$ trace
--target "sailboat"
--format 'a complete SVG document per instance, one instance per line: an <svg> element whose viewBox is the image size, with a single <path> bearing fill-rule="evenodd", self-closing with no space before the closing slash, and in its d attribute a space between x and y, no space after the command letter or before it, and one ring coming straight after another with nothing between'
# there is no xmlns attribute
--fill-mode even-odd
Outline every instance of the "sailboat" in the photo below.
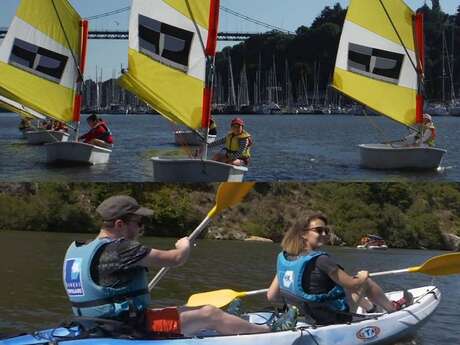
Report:
<svg viewBox="0 0 460 345"><path fill-rule="evenodd" d="M0 102L4 107L21 115L44 119L53 119L65 123L76 122L76 136L78 136L81 98L80 89L83 77L88 29L88 22L81 19L68 0L38 0L32 1L22 0L0 49ZM60 160L91 164L106 162L111 150L75 141L62 141L68 139L69 135L60 131L61 139L45 145L48 163ZM45 136L49 139L52 133L42 131L35 136ZM27 131L26 136L35 135Z"/></svg>
<svg viewBox="0 0 460 345"><path fill-rule="evenodd" d="M181 1L146 0L133 0L131 10L129 34L128 68L120 79L121 86L133 93L171 122L185 126L196 132L208 133L212 94L213 76L218 24L219 0ZM204 145L203 156L199 158L171 158L153 157L153 181L177 182L241 181L248 168L207 160L207 145Z"/></svg>
<svg viewBox="0 0 460 345"><path fill-rule="evenodd" d="M419 13L415 14L402 0L351 0L348 9L339 45L333 79L333 85L337 90L376 111L408 127L420 126L423 120L423 73L424 63L423 14ZM446 150L434 147L412 146L390 143L364 144L359 145L362 166L374 169L424 169L433 170L438 168Z"/></svg>

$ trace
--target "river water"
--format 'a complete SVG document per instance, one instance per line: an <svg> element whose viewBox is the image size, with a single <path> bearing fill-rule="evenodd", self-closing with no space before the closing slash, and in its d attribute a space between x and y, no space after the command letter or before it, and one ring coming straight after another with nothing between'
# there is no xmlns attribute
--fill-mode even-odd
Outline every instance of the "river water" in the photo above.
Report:
<svg viewBox="0 0 460 345"><path fill-rule="evenodd" d="M44 328L53 327L70 317L71 310L63 289L61 277L62 261L67 247L72 240L91 238L86 234L65 234L30 232L1 232L0 237L0 274L1 278L0 293L0 333L23 332ZM182 267L171 269L152 293L155 306L179 305L184 303L191 294L215 289L230 288L239 291L248 291L268 287L274 274L275 260L279 248L278 244L252 242L200 240L192 252L189 262ZM433 281L430 277L418 274L405 274L382 277L376 279L386 291L435 284L440 288L443 295L440 305L430 319L417 333L414 338L397 344L415 345L460 344L460 276L448 276L439 278ZM442 254L438 251L404 250L370 251L362 251L351 248L328 247L327 249L349 273L356 272L361 269L366 269L372 272L402 268L419 265L429 257ZM243 305L245 310L268 307L268 302L261 296L244 298ZM163 249L172 248L175 239L146 238L142 241L148 245ZM152 278L156 272L154 269L150 274Z"/></svg>
<svg viewBox="0 0 460 345"><path fill-rule="evenodd" d="M403 127L381 116L366 117L362 116L328 115L249 115L244 117L247 130L253 135L254 141L251 164L245 179L260 181L393 181L408 180L443 181L460 181L460 117L435 117L437 128L437 145L448 150L439 172L420 173L408 172L386 172L360 169L358 144L379 142L398 139L407 134ZM152 180L152 166L149 158L163 151L180 150L175 146L172 132L175 128L159 115L102 115L109 123L115 138L115 145L109 164L90 167L54 167L46 164L46 153L43 147L26 145L17 128L19 117L13 114L0 113L0 181L123 181L136 182ZM232 117L227 115L217 115L216 120L221 134L226 132Z"/></svg>

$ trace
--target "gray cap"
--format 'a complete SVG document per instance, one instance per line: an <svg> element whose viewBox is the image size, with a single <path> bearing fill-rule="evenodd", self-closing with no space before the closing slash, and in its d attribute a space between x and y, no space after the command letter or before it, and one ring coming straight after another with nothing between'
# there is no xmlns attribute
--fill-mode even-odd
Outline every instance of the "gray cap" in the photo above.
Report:
<svg viewBox="0 0 460 345"><path fill-rule="evenodd" d="M153 216L153 211L147 208L141 207L135 199L129 196L121 195L116 196L112 196L105 200L97 207L96 212L101 216L103 220L109 221L118 219L124 216L129 214L133 214L143 216Z"/></svg>

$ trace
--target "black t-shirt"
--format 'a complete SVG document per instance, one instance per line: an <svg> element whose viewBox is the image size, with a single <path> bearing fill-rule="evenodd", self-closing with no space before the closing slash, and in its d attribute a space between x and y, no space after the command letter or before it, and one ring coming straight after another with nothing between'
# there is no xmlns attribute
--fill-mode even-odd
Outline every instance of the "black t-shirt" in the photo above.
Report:
<svg viewBox="0 0 460 345"><path fill-rule="evenodd" d="M139 272L139 270L146 270L147 268L138 264L142 259L149 254L151 249L142 245L138 242L124 239L120 239L109 243L101 247L94 257L91 266L91 275L95 283L101 286L119 288L127 285Z"/></svg>
<svg viewBox="0 0 460 345"><path fill-rule="evenodd" d="M313 263L307 267L307 269L303 275L302 280L302 287L305 292L313 294L320 294L329 292L336 284L329 276L329 275L340 267L327 255L322 255L315 258Z"/></svg>
<svg viewBox="0 0 460 345"><path fill-rule="evenodd" d="M336 284L328 275L339 269L343 268L339 265L327 255L322 255L315 258L313 263L307 267L302 278L302 287L305 292L313 294L320 294L329 292ZM304 303L303 308L305 314L311 316L316 323L322 325L351 322L351 314L337 312L322 303Z"/></svg>

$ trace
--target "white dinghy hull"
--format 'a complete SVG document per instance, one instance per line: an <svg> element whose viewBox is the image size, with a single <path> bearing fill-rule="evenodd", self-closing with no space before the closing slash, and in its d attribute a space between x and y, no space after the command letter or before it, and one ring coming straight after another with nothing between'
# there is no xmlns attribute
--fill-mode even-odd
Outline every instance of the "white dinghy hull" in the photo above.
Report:
<svg viewBox="0 0 460 345"><path fill-rule="evenodd" d="M47 163L62 163L85 164L91 165L98 164L104 164L108 163L112 150L110 149L81 142L71 141L73 142L57 143L52 143L45 145L47 152Z"/></svg>
<svg viewBox="0 0 460 345"><path fill-rule="evenodd" d="M203 145L204 141L199 135L192 131L186 131L180 130L174 132L175 139L175 143L176 145L185 146L198 146ZM207 139L207 143L209 144L215 141L216 137L216 135L208 135Z"/></svg>
<svg viewBox="0 0 460 345"><path fill-rule="evenodd" d="M8 338L0 339L0 345L38 345L64 342L70 345L203 345L264 345L268 344L283 345L337 345L386 344L411 335L428 320L439 304L441 296L440 291L433 285L409 290L414 296L414 304L402 310L389 314L371 314L368 319L353 323L314 327L306 323L299 322L295 330L278 332L271 332L255 334L244 334L221 336L209 331L205 331L197 337L189 338L178 338L147 340L138 340L126 338L89 338L79 337L78 332L73 339L74 330L61 327ZM252 323L265 324L273 313L261 312L245 315ZM399 299L402 295L402 291L387 294L390 299Z"/></svg>
<svg viewBox="0 0 460 345"><path fill-rule="evenodd" d="M23 137L27 140L27 144L34 145L40 145L48 143L63 142L67 142L69 137L68 133L60 131L46 130L35 130L31 131L29 130L23 132Z"/></svg>
<svg viewBox="0 0 460 345"><path fill-rule="evenodd" d="M206 160L187 158L171 158L153 157L151 160L153 164L153 181L158 182L219 182L223 181L236 182L241 182L248 168L240 166L236 166L211 160Z"/></svg>
<svg viewBox="0 0 460 345"><path fill-rule="evenodd" d="M447 151L443 149L430 147L408 147L389 144L359 144L361 161L361 165L366 168L373 169L403 169L426 170L436 170L441 164L443 156Z"/></svg>

